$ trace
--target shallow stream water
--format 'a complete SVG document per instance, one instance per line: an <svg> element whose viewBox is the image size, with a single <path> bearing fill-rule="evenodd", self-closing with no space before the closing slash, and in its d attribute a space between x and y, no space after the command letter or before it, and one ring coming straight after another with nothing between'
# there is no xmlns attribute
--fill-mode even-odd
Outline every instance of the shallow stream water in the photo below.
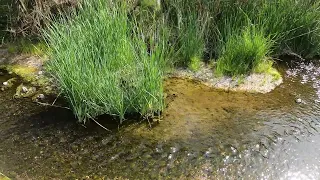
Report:
<svg viewBox="0 0 320 180"><path fill-rule="evenodd" d="M65 109L41 106L24 99L13 99L14 88L0 93L0 171L13 179L123 179L276 179L320 179L320 66L309 62L302 62L295 64L291 64L283 70L284 83L268 94L257 94L228 92L211 89L196 82L178 79L170 79L165 81L167 107L160 122L155 122L150 124L146 121L138 122L131 122L119 129L116 124L108 124L102 122L110 122L110 117L103 117L98 121L113 131L110 133L93 123L85 125L77 124L71 112ZM10 75L2 75L0 79L0 83L8 79ZM297 99L301 99L301 103L296 103Z"/></svg>

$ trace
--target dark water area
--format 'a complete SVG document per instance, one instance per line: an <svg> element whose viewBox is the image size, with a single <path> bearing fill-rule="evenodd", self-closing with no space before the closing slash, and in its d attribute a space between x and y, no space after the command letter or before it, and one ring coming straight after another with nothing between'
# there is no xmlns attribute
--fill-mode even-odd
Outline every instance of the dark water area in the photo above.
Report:
<svg viewBox="0 0 320 180"><path fill-rule="evenodd" d="M69 110L51 107L44 107L25 99L13 99L14 88L0 92L0 171L13 179L124 179L281 179L320 179L320 66L311 62L301 62L281 68L285 82L270 93L264 94L257 94L228 92L211 89L196 82L177 79L169 79L165 81L167 109L159 123L154 122L151 129L147 121L129 123L123 127L118 128L116 123L107 124L111 119L107 117L100 118L99 122L110 128L112 132L105 131L93 122L85 126L78 124ZM9 75L1 75L0 83L9 79Z"/></svg>

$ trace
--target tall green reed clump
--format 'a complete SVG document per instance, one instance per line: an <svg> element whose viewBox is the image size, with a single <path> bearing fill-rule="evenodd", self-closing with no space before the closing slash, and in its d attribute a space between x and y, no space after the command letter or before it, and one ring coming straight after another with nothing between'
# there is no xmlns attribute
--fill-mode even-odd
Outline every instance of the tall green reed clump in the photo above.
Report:
<svg viewBox="0 0 320 180"><path fill-rule="evenodd" d="M266 33L272 36L276 42L275 47L275 54L281 54L290 52L296 53L305 57L312 57L320 53L320 10L320 1L308 0L261 0L259 13L256 18L251 17L251 19L254 19L254 23L258 24L266 30Z"/></svg>
<svg viewBox="0 0 320 180"><path fill-rule="evenodd" d="M78 119L83 122L91 118L104 114L119 116L122 121L126 113L139 113L144 116L153 114L163 109L163 92L161 63L165 61L162 51L161 44L148 53L147 48L133 24L128 22L127 6L123 3L116 3L113 1L94 0L96 1L83 1L82 6L71 16L64 19L55 21L43 34L49 46L51 59L46 67L58 83L61 91L70 104L70 106Z"/></svg>
<svg viewBox="0 0 320 180"><path fill-rule="evenodd" d="M252 70L260 64L264 63L268 60L268 56L271 52L272 43L273 43L271 39L266 37L264 33L253 26L246 27L240 34L230 36L226 42L225 46L220 58L217 62L216 74L224 74L233 76L245 74Z"/></svg>
<svg viewBox="0 0 320 180"><path fill-rule="evenodd" d="M237 0L232 1L222 1L220 4L220 11L215 18L214 23L215 28L213 37L214 45L214 55L218 58L216 66L216 73L220 75L222 74L234 76L250 73L259 63L264 61L271 50L272 44L271 39L267 38L262 29L259 25L253 25L250 15L257 14L257 4L255 4L251 1L242 2Z"/></svg>
<svg viewBox="0 0 320 180"><path fill-rule="evenodd" d="M308 0L279 0L250 0L246 1L234 0L229 1L219 1L219 10L214 17L214 29L211 33L213 44L212 53L218 60L218 72L224 72L228 74L236 75L249 73L253 70L256 63L250 63L253 61L260 61L256 59L249 61L238 57L240 48L235 48L230 44L234 43L241 46L233 40L238 39L244 46L248 45L244 34L238 35L246 31L247 27L254 26L256 31L250 35L255 37L251 40L254 42L265 43L262 49L255 46L248 46L242 49L243 55L249 54L254 51L257 54L261 54L261 50L265 48L269 48L269 50L263 50L265 54L275 56L287 53L296 53L305 56L311 57L319 54L320 41L319 10L319 2ZM230 68L231 64L239 68ZM274 43L270 46L271 39ZM271 52L271 48L273 50L271 54L266 52ZM243 40L239 39L241 35ZM229 69L225 71L222 69ZM250 49L255 47L255 49Z"/></svg>
<svg viewBox="0 0 320 180"><path fill-rule="evenodd" d="M175 33L175 42L176 40L175 49L176 50L175 57L175 64L178 66L183 66L188 67L193 70L197 70L199 67L205 51L206 42L205 37L205 31L207 30L208 18L208 14L204 11L201 10L201 5L204 4L200 1L188 0L173 0L168 3L167 8L167 14L170 19L170 23L171 27Z"/></svg>

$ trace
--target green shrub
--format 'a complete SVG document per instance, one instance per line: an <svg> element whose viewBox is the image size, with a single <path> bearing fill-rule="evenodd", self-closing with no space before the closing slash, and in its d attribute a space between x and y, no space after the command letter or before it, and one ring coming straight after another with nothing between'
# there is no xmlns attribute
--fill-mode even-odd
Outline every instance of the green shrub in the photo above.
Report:
<svg viewBox="0 0 320 180"><path fill-rule="evenodd" d="M216 68L218 74L223 74L235 76L249 73L259 64L266 60L266 57L270 54L270 50L272 46L272 41L268 38L266 38L263 32L258 30L253 26L249 26L243 30L240 34L230 35L226 42L225 46L221 55L217 62L217 70Z"/></svg>
<svg viewBox="0 0 320 180"><path fill-rule="evenodd" d="M50 49L49 56L51 59L46 67L58 83L61 91L70 104L70 106L79 120L84 122L88 119L104 114L108 114L118 116L122 121L125 117L125 114L132 113L139 113L142 115L151 115L163 109L163 98L162 69L165 59L163 49L160 43L156 45L148 54L146 45L135 28L134 24L129 23L127 9L125 3L116 3L112 1L96 0L98 1L85 1L77 11L75 16L69 17L65 19L55 21L44 33Z"/></svg>

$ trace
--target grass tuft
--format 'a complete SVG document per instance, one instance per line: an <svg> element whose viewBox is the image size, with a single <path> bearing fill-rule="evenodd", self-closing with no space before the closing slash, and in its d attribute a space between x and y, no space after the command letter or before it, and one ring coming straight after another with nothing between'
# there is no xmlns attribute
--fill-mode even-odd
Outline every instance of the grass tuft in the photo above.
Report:
<svg viewBox="0 0 320 180"><path fill-rule="evenodd" d="M254 26L250 26L245 28L240 34L236 35L231 35L227 40L225 46L221 55L217 62L217 74L225 74L233 76L243 75L249 73L257 66L265 61L267 57L270 53L270 50L272 46L272 42L268 37L267 39L262 31L257 30Z"/></svg>
<svg viewBox="0 0 320 180"><path fill-rule="evenodd" d="M136 31L134 24L129 22L127 8L125 3L117 3L110 1L96 0L98 1L85 1L77 12L75 16L54 22L44 33L50 49L50 59L47 68L58 83L61 90L79 121L84 122L89 119L103 114L107 114L117 116L123 121L126 114L135 113L139 113L144 116L152 115L162 110L164 106L163 98L162 71L161 67L165 60L162 43L157 44L149 51L140 33Z"/></svg>

